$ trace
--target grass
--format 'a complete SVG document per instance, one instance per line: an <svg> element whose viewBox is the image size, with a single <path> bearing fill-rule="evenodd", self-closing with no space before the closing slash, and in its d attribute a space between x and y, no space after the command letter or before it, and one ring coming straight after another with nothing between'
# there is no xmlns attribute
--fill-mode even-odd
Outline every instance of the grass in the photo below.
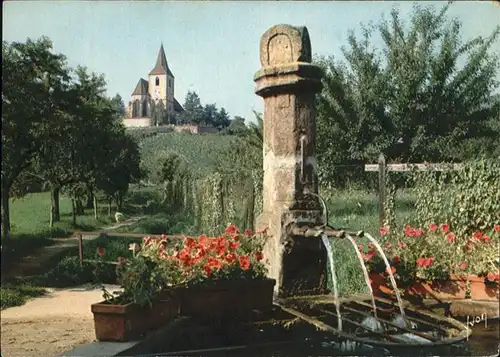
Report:
<svg viewBox="0 0 500 357"><path fill-rule="evenodd" d="M100 219L94 220L92 209L86 209L85 215L77 216L77 226L72 226L71 202L68 197L61 195L60 200L60 222L55 222L52 230L49 226L50 198L50 192L43 192L41 193L31 193L21 198L10 201L11 239L9 253L3 257L3 264L16 261L22 257L32 253L40 248L54 244L53 238L67 237L75 230L91 231L103 226L109 225L111 221L106 215L104 207L100 211Z"/></svg>
<svg viewBox="0 0 500 357"><path fill-rule="evenodd" d="M46 294L46 290L42 288L30 285L31 284L21 284L17 285L9 284L4 284L0 286L1 304L1 309L4 309L10 307L23 305L28 299L38 297Z"/></svg>
<svg viewBox="0 0 500 357"><path fill-rule="evenodd" d="M362 230L372 235L375 239L379 239L379 203L378 194L373 191L347 189L333 192L329 194L324 194L329 213L329 224L334 227L354 231ZM340 295L345 296L360 293L368 293L368 289L364 280L361 266L351 243L347 240L332 239L332 247L336 264L336 272ZM410 190L401 190L396 193L396 219L398 226L406 223L412 215L415 197ZM368 239L356 239L361 244L368 245Z"/></svg>

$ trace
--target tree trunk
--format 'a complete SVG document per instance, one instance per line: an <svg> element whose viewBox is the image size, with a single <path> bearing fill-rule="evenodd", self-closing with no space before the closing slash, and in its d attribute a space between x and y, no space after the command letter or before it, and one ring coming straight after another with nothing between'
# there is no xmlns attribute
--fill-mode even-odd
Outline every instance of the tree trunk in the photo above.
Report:
<svg viewBox="0 0 500 357"><path fill-rule="evenodd" d="M72 203L72 225L75 226L77 226L76 225L77 207L75 198L72 197L71 201Z"/></svg>
<svg viewBox="0 0 500 357"><path fill-rule="evenodd" d="M93 208L93 204L94 196L90 190L89 192L86 198L87 198L86 204L85 208L89 209Z"/></svg>
<svg viewBox="0 0 500 357"><path fill-rule="evenodd" d="M93 196L93 200L94 216L95 220L99 219L98 218L98 214L97 199L94 194Z"/></svg>
<svg viewBox="0 0 500 357"><path fill-rule="evenodd" d="M1 239L2 237L2 245L8 245L10 241L10 216L9 201L10 185L2 184L1 195L1 214L2 234ZM4 251L4 246L1 250Z"/></svg>
<svg viewBox="0 0 500 357"><path fill-rule="evenodd" d="M119 191L118 196L119 194L119 208L120 212L122 211L123 207L123 192Z"/></svg>
<svg viewBox="0 0 500 357"><path fill-rule="evenodd" d="M79 215L84 215L85 213L84 207L82 201L79 199L77 198L75 199L76 203L76 214Z"/></svg>
<svg viewBox="0 0 500 357"><path fill-rule="evenodd" d="M118 191L116 194L116 199L117 211L120 212L121 212L123 204L123 195L121 191Z"/></svg>
<svg viewBox="0 0 500 357"><path fill-rule="evenodd" d="M51 229L53 225L53 222L56 222L60 221L60 212L59 205L60 187L56 185L51 185Z"/></svg>

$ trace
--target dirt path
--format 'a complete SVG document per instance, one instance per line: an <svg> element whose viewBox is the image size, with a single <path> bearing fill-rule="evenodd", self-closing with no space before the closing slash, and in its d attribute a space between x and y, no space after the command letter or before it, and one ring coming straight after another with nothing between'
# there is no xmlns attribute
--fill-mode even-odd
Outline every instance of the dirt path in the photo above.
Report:
<svg viewBox="0 0 500 357"><path fill-rule="evenodd" d="M65 289L47 289L51 292L45 296L28 301L25 305L6 309L1 312L1 341L0 350L3 357L36 357L41 356L54 357L68 351L81 344L89 343L95 340L93 317L90 308L90 304L102 301L102 294L101 289L87 285L81 287ZM105 285L111 291L119 290L119 286Z"/></svg>

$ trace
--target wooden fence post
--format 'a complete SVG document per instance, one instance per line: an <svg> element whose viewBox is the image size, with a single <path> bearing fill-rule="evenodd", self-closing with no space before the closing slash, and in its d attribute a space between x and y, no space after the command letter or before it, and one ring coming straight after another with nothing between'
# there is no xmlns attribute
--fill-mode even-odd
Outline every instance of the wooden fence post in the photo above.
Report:
<svg viewBox="0 0 500 357"><path fill-rule="evenodd" d="M386 164L384 155L381 153L378 160L379 184L379 225L381 228L384 224L385 218L385 212L386 190Z"/></svg>
<svg viewBox="0 0 500 357"><path fill-rule="evenodd" d="M78 235L78 241L79 259L80 265L82 268L83 264L83 240L82 235L80 232Z"/></svg>

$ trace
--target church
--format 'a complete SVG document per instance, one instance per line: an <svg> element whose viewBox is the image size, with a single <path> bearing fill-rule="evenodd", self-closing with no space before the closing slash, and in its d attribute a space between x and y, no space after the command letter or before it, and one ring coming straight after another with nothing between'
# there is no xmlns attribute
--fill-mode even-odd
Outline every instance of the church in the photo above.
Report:
<svg viewBox="0 0 500 357"><path fill-rule="evenodd" d="M165 124L175 124L175 118L177 114L181 113L183 109L174 96L174 92L175 78L168 65L163 45L161 44L154 68L150 72L147 80L140 78L132 94L125 113L124 125L129 128L136 127L148 127ZM158 122L158 118L164 116L163 122ZM164 113L164 115L158 115L158 113Z"/></svg>

